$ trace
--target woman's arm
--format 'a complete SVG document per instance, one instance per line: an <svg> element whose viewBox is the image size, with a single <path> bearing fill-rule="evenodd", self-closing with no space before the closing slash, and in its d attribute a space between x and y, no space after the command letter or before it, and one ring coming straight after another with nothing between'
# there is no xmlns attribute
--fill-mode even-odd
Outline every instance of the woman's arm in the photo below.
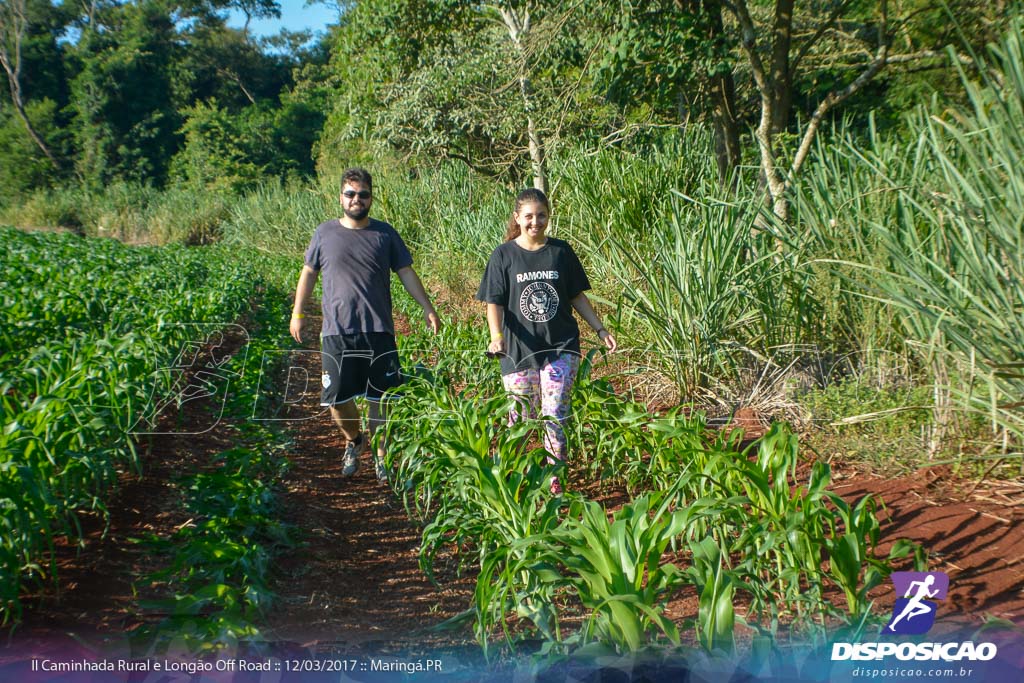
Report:
<svg viewBox="0 0 1024 683"><path fill-rule="evenodd" d="M492 303L486 303L486 314L490 335L490 341L487 351L492 354L504 353L506 349L506 345L503 335L503 326L504 310L500 305Z"/></svg>
<svg viewBox="0 0 1024 683"><path fill-rule="evenodd" d="M597 314L585 293L581 293L571 301L571 305L595 332L610 352L614 352L617 348L617 343L613 335L604 328Z"/></svg>

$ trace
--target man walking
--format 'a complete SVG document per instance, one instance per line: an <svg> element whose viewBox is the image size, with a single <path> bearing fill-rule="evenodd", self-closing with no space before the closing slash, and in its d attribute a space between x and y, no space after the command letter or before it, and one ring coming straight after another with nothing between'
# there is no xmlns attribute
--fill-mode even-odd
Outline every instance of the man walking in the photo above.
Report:
<svg viewBox="0 0 1024 683"><path fill-rule="evenodd" d="M368 217L373 198L371 175L363 168L350 168L342 176L340 201L344 216L323 223L317 227L307 250L297 286L290 326L290 334L301 344L304 319L302 311L314 288L318 276L322 273L322 387L321 405L329 407L332 418L345 439L342 476L351 477L358 469L360 456L367 451L373 435L386 419L381 402L382 393L402 383L397 352L390 291L390 273L395 272L406 290L422 307L427 325L436 334L442 325L412 265L412 258L403 240L390 224ZM364 396L368 403L369 434L363 433L355 398ZM375 459L378 479L388 478L383 462L384 448L382 442Z"/></svg>

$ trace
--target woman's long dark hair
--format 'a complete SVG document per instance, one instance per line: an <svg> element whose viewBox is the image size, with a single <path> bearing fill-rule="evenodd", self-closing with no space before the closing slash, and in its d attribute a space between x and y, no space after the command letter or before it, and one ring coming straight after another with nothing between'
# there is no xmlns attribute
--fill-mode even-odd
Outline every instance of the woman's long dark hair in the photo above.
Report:
<svg viewBox="0 0 1024 683"><path fill-rule="evenodd" d="M550 205L547 197L542 191L536 188L526 188L519 193L516 198L512 215L510 216L505 237L506 241L511 241L517 238L521 232L520 228L515 219L515 214L519 212L522 206L527 203L531 203L542 204L546 210L550 213Z"/></svg>

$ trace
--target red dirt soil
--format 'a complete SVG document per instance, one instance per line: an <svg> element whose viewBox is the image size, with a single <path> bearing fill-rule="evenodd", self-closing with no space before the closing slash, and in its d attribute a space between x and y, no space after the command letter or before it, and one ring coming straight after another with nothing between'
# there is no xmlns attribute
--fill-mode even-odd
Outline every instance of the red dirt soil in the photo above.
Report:
<svg viewBox="0 0 1024 683"><path fill-rule="evenodd" d="M318 406L319 386L314 380L290 417L305 417L289 426L294 443L286 454L292 465L280 483L283 519L297 530L303 543L276 561L274 585L278 599L261 627L268 640L293 643L307 649L356 653L381 653L463 647L473 639L469 630L438 633L423 630L468 608L472 594L471 580L457 578L451 568L442 572L440 589L428 582L418 567L419 526L407 518L400 500L375 477L369 456L353 479L340 477L342 442L326 411ZM28 596L23 621L9 636L9 651L0 660L49 649L73 639L83 646L100 649L118 642L154 616L137 612L133 581L160 566L161 561L131 541L148 533L165 537L186 521L172 479L205 466L215 454L233 445L236 430L225 420L216 429L198 436L156 436L141 444L143 477L125 474L109 504L111 522L105 536L97 520L92 520L82 551L62 544L57 550L59 589ZM971 484L951 477L947 468L929 468L895 480L862 475L851 466L833 463L833 489L851 502L869 493L884 501L881 553L900 537L920 542L929 553L931 567L950 574L950 596L940 607L940 618L979 626L987 614L1024 623L1024 488L1010 483L994 483L970 492ZM626 500L626 494L571 480L570 485L615 508ZM685 592L668 606L673 620L696 616L696 599ZM894 598L891 586L877 588L877 609L890 609ZM319 361L315 354L303 354L310 378L319 377ZM160 589L139 584L143 597ZM205 417L185 411L184 422ZM319 320L311 309L309 316L313 328Z"/></svg>

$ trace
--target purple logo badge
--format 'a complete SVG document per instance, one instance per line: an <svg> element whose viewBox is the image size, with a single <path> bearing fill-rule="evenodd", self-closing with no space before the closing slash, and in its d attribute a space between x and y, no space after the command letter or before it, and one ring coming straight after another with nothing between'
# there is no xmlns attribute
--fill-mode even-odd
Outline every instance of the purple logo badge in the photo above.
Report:
<svg viewBox="0 0 1024 683"><path fill-rule="evenodd" d="M886 632L907 635L917 635L926 633L934 623L938 604L932 601L945 599L948 591L949 579L944 572L893 572L891 576L898 596L893 609L893 617L886 627Z"/></svg>

